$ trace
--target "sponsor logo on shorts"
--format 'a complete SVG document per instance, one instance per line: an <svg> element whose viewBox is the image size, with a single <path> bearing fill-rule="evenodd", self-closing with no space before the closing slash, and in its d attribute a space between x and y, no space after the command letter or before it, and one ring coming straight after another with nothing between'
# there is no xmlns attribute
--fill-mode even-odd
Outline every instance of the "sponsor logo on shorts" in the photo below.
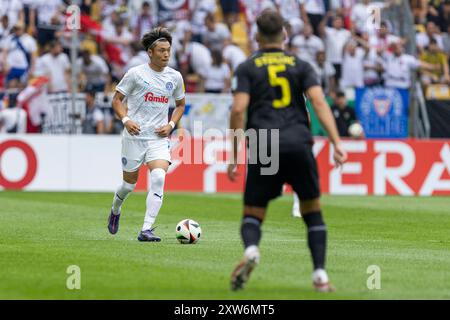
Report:
<svg viewBox="0 0 450 320"><path fill-rule="evenodd" d="M125 165L127 164L127 159L124 157L122 157L122 164Z"/></svg>
<svg viewBox="0 0 450 320"><path fill-rule="evenodd" d="M144 101L148 102L152 102L167 103L169 102L169 98L164 96L157 96L152 93L153 92L147 92L144 97Z"/></svg>

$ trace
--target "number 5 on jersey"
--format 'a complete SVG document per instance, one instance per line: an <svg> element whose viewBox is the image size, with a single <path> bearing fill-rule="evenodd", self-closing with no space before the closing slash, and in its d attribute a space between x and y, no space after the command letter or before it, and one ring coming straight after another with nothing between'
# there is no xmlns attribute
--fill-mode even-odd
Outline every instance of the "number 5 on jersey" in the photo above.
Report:
<svg viewBox="0 0 450 320"><path fill-rule="evenodd" d="M273 88L278 86L281 87L281 99L277 99L273 101L273 108L284 108L290 105L291 101L291 91L289 82L287 78L278 75L278 73L286 71L286 65L268 65L268 72L270 84Z"/></svg>

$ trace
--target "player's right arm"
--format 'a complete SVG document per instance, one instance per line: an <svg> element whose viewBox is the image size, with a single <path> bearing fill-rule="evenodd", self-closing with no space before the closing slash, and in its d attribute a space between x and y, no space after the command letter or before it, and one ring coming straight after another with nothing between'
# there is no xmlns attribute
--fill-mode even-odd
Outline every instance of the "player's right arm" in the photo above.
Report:
<svg viewBox="0 0 450 320"><path fill-rule="evenodd" d="M123 102L125 95L118 91L116 91L113 97L112 104L113 109L115 113L122 122L123 122L124 126L130 134L131 135L137 135L140 133L140 129L139 125L134 122L128 117L127 116L127 109Z"/></svg>
<svg viewBox="0 0 450 320"><path fill-rule="evenodd" d="M324 97L323 89L318 85L314 85L307 90L306 93L312 104L315 113L321 124L324 128L328 134L330 141L334 146L334 160L338 166L342 165L347 159L347 155L346 151L342 147L339 135L334 118L328 105Z"/></svg>

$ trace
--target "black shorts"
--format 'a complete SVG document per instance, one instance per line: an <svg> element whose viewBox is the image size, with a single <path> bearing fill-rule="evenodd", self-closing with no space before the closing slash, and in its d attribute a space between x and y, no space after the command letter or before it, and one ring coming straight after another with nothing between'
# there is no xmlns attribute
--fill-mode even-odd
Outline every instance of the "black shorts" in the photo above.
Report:
<svg viewBox="0 0 450 320"><path fill-rule="evenodd" d="M317 165L312 150L312 145L308 144L304 144L295 151L280 153L279 159L279 169L277 173L273 175L261 175L261 168L266 166L259 164L247 164L247 173L244 196L244 204L248 206L262 207L266 207L269 201L281 195L283 185L286 183L290 184L301 200L312 200L320 197L320 191Z"/></svg>

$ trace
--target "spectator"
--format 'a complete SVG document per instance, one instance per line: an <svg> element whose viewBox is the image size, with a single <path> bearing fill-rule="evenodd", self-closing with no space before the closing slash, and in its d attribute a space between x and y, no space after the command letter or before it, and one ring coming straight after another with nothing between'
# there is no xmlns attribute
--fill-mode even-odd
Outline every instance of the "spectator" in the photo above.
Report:
<svg viewBox="0 0 450 320"><path fill-rule="evenodd" d="M68 56L62 52L62 46L57 40L53 40L49 45L50 51L39 58L38 59L36 65L36 75L41 76L47 76L49 80L48 92L52 93L59 92L67 92L69 89L71 84L70 79L70 75L71 65Z"/></svg>
<svg viewBox="0 0 450 320"><path fill-rule="evenodd" d="M149 62L149 57L147 53L144 49L139 41L135 41L131 43L132 58L129 60L125 66L124 70L125 72L132 68L133 67Z"/></svg>
<svg viewBox="0 0 450 320"><path fill-rule="evenodd" d="M450 22L450 0L444 0L440 1L430 1L428 9L427 21L431 21L435 23L438 28L443 32L446 32L448 26Z"/></svg>
<svg viewBox="0 0 450 320"><path fill-rule="evenodd" d="M210 93L225 93L229 92L230 88L230 82L231 74L229 66L223 61L222 52L214 49L211 53L212 59L212 64L205 69L204 86L205 92Z"/></svg>
<svg viewBox="0 0 450 320"><path fill-rule="evenodd" d="M217 11L216 0L190 0L191 12L192 12L190 22L192 30L193 36L193 41L198 42L202 42L202 36L206 30L205 23L205 19L208 14L213 14Z"/></svg>
<svg viewBox="0 0 450 320"><path fill-rule="evenodd" d="M185 78L189 74L196 74L204 78L206 75L204 70L211 65L212 61L210 50L205 46L203 44L191 41L192 39L192 34L191 29L189 25L184 25L184 37L182 37L179 43L173 42L174 49L177 55L177 59L179 63L180 71Z"/></svg>
<svg viewBox="0 0 450 320"><path fill-rule="evenodd" d="M436 39L432 38L429 43L428 47L420 56L420 60L427 63L437 66L439 66L439 69L432 71L422 71L421 78L422 84L425 86L431 84L439 83L444 84L450 84L449 67L446 55L442 52L438 46Z"/></svg>
<svg viewBox="0 0 450 320"><path fill-rule="evenodd" d="M222 10L225 22L231 31L232 26L237 20L238 15L240 11L239 4L239 0L220 0L220 3Z"/></svg>
<svg viewBox="0 0 450 320"><path fill-rule="evenodd" d="M232 43L230 38L224 41L223 57L225 62L227 63L233 72L234 72L239 65L247 59L246 55L242 49L233 43Z"/></svg>
<svg viewBox="0 0 450 320"><path fill-rule="evenodd" d="M5 97L3 98L7 105L6 109L0 109L0 133L26 133L27 115L25 111L16 104L17 93L10 93Z"/></svg>
<svg viewBox="0 0 450 320"><path fill-rule="evenodd" d="M351 20L353 32L360 35L364 32L367 32L367 23L369 20L370 13L369 10L370 0L361 0L353 7L350 18Z"/></svg>
<svg viewBox="0 0 450 320"><path fill-rule="evenodd" d="M392 45L392 53L388 52L384 54L383 64L384 72L383 76L385 86L397 88L409 89L411 85L411 70L424 69L422 70L434 71L438 69L436 66L419 60L413 56L404 53L404 48L402 42L397 42Z"/></svg>
<svg viewBox="0 0 450 320"><path fill-rule="evenodd" d="M307 16L303 18L305 23L310 23L313 29L316 36L320 36L320 25L323 20L326 13L325 2L324 0L304 0L304 8Z"/></svg>
<svg viewBox="0 0 450 320"><path fill-rule="evenodd" d="M0 0L0 17L7 16L8 16L9 26L13 26L19 21L25 23L24 15L23 4L21 0Z"/></svg>
<svg viewBox="0 0 450 320"><path fill-rule="evenodd" d="M364 86L364 69L363 62L365 58L368 51L368 46L364 49L357 46L357 44L354 40L350 40L344 47L344 53L342 65L342 77L340 81L340 86L343 91L347 88L359 88Z"/></svg>
<svg viewBox="0 0 450 320"><path fill-rule="evenodd" d="M304 8L303 0L274 0L277 9L283 18L284 20L288 22L292 29L292 34L297 34L303 29L304 23L303 18L304 20L306 16L306 12Z"/></svg>
<svg viewBox="0 0 450 320"><path fill-rule="evenodd" d="M334 75L335 77L335 70L333 66L326 58L326 52L323 50L316 52L315 60L312 65L318 76L321 85L323 89L325 94L329 96L334 96L335 86L336 88L335 80Z"/></svg>
<svg viewBox="0 0 450 320"><path fill-rule="evenodd" d="M152 6L148 1L143 2L141 10L138 16L132 18L132 24L134 32L133 33L135 39L141 39L144 34L155 27L156 25L155 17L152 11Z"/></svg>
<svg viewBox="0 0 450 320"><path fill-rule="evenodd" d="M104 59L100 56L91 54L88 49L83 49L81 52L81 57L77 59L77 67L79 71L85 85L84 87L95 92L103 92L109 83L109 69Z"/></svg>
<svg viewBox="0 0 450 320"><path fill-rule="evenodd" d="M125 20L120 19L114 24L114 28L109 30L105 35L105 41L118 47L120 51L121 58L124 63L130 59L130 51L129 46L133 40L133 36L128 30L125 24Z"/></svg>
<svg viewBox="0 0 450 320"><path fill-rule="evenodd" d="M55 38L55 34L56 30L60 28L61 21L62 17L60 13L64 11L64 4L62 0L36 0L33 2L34 8L30 14L30 26L33 34L36 34L38 43L41 48L44 48L48 43L52 42Z"/></svg>
<svg viewBox="0 0 450 320"><path fill-rule="evenodd" d="M333 19L332 26L331 28L326 26L326 22L332 13L328 13L321 23L320 30L321 35L325 38L325 44L327 53L327 57L333 65L336 71L335 77L337 84L340 79L342 74L342 65L343 53L344 45L349 41L351 37L351 32L343 28L343 16L335 16Z"/></svg>
<svg viewBox="0 0 450 320"><path fill-rule="evenodd" d="M390 34L389 29L388 23L386 21L382 21L380 24L380 29L377 30L377 32L369 37L369 43L370 47L375 49L375 50L379 52L383 52L387 50L391 47L393 43L395 43L399 41L404 41L400 38L394 35Z"/></svg>
<svg viewBox="0 0 450 320"><path fill-rule="evenodd" d="M7 37L3 42L3 48L2 52L4 73L6 74L6 85L10 88L15 88L20 87L25 84L29 73L33 74L37 52L37 47L35 39L24 32L24 26L23 22L18 21L14 26L12 30L12 34Z"/></svg>
<svg viewBox="0 0 450 320"><path fill-rule="evenodd" d="M339 133L340 137L350 137L348 130L351 124L357 121L354 109L348 106L347 101L345 94L341 91L336 93L336 98L334 99L334 103L331 109L334 116Z"/></svg>
<svg viewBox="0 0 450 320"><path fill-rule="evenodd" d="M94 91L86 91L86 115L82 122L82 134L101 134L105 133L104 117L103 113L100 109L96 104L95 96L96 92Z"/></svg>
<svg viewBox="0 0 450 320"><path fill-rule="evenodd" d="M313 34L313 30L311 24L305 24L302 34L295 36L292 40L290 45L293 49L293 51L299 58L309 62L315 61L316 56L317 52L325 50L324 42L318 37Z"/></svg>
<svg viewBox="0 0 450 320"><path fill-rule="evenodd" d="M431 21L428 21L426 25L426 32L418 33L416 36L416 44L419 52L421 52L428 46L430 41L432 38L436 39L439 48L444 49L442 37L439 33L438 29L435 23Z"/></svg>
<svg viewBox="0 0 450 320"><path fill-rule="evenodd" d="M214 14L210 13L205 17L206 30L203 35L202 39L203 44L211 50L223 50L223 42L231 36L229 30L225 24L220 23L216 23Z"/></svg>

